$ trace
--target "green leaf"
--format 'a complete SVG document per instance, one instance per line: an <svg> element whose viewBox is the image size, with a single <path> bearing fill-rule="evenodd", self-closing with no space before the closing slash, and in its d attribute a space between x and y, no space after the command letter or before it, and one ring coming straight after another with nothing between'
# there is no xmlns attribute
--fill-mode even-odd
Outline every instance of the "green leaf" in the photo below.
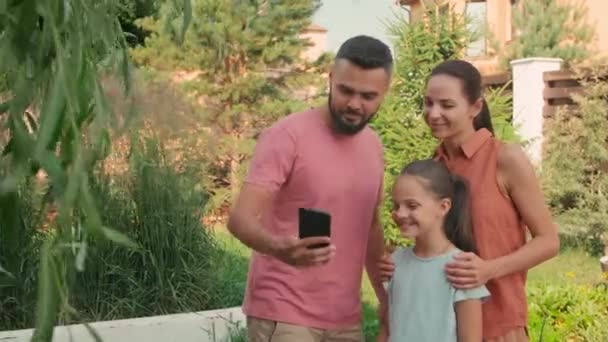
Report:
<svg viewBox="0 0 608 342"><path fill-rule="evenodd" d="M128 93L131 91L132 84L131 77L131 69L129 53L128 49L126 47L122 47L121 50L122 55L120 67L122 79L125 88L125 92Z"/></svg>
<svg viewBox="0 0 608 342"><path fill-rule="evenodd" d="M91 235L105 238L129 248L139 249L139 246L125 235L117 231L104 226L103 225L98 211L96 207L87 184L86 178L84 178L83 183L81 187L81 191L83 203L82 202L85 219L85 227Z"/></svg>
<svg viewBox="0 0 608 342"><path fill-rule="evenodd" d="M3 103L0 103L0 115L5 113L9 110L10 106L10 101L7 101Z"/></svg>
<svg viewBox="0 0 608 342"><path fill-rule="evenodd" d="M97 209L94 201L91 195L90 191L86 177L82 177L81 182L80 188L80 192L82 203L82 207L83 213L85 217L85 227L92 235L99 236L103 236L102 223L101 218Z"/></svg>
<svg viewBox="0 0 608 342"><path fill-rule="evenodd" d="M10 176L0 180L0 241L3 245L0 256L4 266L9 268L10 272L0 267L0 274L14 278L11 272L18 272L21 259L21 249L24 246L19 246L20 238L26 230L20 215L20 201L21 199L17 190L17 179Z"/></svg>
<svg viewBox="0 0 608 342"><path fill-rule="evenodd" d="M65 188L67 180L67 176L65 171L63 168L59 159L52 151L47 150L43 150L35 156L35 160L39 163L49 176L54 184L55 188L59 193L63 193L63 189Z"/></svg>
<svg viewBox="0 0 608 342"><path fill-rule="evenodd" d="M181 45L183 43L185 38L186 32L191 21L192 17L192 6L191 1L193 0L183 0L183 21L181 29L179 34L178 41Z"/></svg>
<svg viewBox="0 0 608 342"><path fill-rule="evenodd" d="M103 342L103 340L97 331L87 323L85 323L83 324L88 331L91 336L97 342Z"/></svg>
<svg viewBox="0 0 608 342"><path fill-rule="evenodd" d="M10 154L14 151L14 147L15 141L14 137L12 137L5 146L2 151L1 156L6 156Z"/></svg>
<svg viewBox="0 0 608 342"><path fill-rule="evenodd" d="M88 244L85 238L80 244L75 260L75 265L76 269L80 272L83 272L85 269L85 262L87 254L88 248Z"/></svg>
<svg viewBox="0 0 608 342"><path fill-rule="evenodd" d="M2 267L2 265L0 265L0 274L2 274L11 278L15 278L13 274Z"/></svg>
<svg viewBox="0 0 608 342"><path fill-rule="evenodd" d="M10 272L5 269L0 264L0 289L7 287L13 287L18 285L18 282L15 276Z"/></svg>
<svg viewBox="0 0 608 342"><path fill-rule="evenodd" d="M116 243L135 250L141 249L140 246L124 234L120 232L110 228L104 226L102 229L104 235L107 239Z"/></svg>
<svg viewBox="0 0 608 342"><path fill-rule="evenodd" d="M67 131L62 138L60 143L60 147L61 161L63 167L70 164L74 161L75 155L75 151L74 144L75 146L74 132L73 128L68 128Z"/></svg>
<svg viewBox="0 0 608 342"><path fill-rule="evenodd" d="M12 129L13 137L13 144L11 148L11 153L15 158L17 163L23 164L32 156L33 150L34 141L28 131L22 119L11 113L10 128Z"/></svg>
<svg viewBox="0 0 608 342"><path fill-rule="evenodd" d="M98 154L99 152L99 159L105 159L111 152L111 140L109 131L107 129L103 129L100 135L98 144L97 149Z"/></svg>
<svg viewBox="0 0 608 342"><path fill-rule="evenodd" d="M39 276L38 295L36 314L36 323L34 333L32 338L32 342L47 342L52 340L53 332L57 319L59 310L60 296L58 284L58 272L57 265L54 259L57 257L53 255L53 239L49 239L44 243L41 254L41 260Z"/></svg>
<svg viewBox="0 0 608 342"><path fill-rule="evenodd" d="M108 120L112 113L112 110L108 104L107 99L104 94L103 89L99 81L100 80L95 80L94 83L94 90L93 88L95 104L93 109L94 109L96 115L95 116L98 121L104 125L108 124Z"/></svg>
<svg viewBox="0 0 608 342"><path fill-rule="evenodd" d="M2 196L7 196L11 195L16 194L17 190L18 180L17 182L17 177L13 175L10 175L0 180L0 200L7 199ZM11 200L3 205L15 205L14 201ZM1 208L9 208L8 212L12 212L13 207L4 206Z"/></svg>

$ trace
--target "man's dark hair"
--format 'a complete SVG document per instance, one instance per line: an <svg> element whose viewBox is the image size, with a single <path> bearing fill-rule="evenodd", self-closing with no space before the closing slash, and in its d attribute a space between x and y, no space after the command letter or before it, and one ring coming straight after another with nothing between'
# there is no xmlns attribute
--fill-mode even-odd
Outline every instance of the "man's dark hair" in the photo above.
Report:
<svg viewBox="0 0 608 342"><path fill-rule="evenodd" d="M385 43L373 37L362 35L358 35L347 40L342 44L337 53L336 59L345 59L363 69L367 69L384 68L389 75L392 73L393 60L390 49Z"/></svg>

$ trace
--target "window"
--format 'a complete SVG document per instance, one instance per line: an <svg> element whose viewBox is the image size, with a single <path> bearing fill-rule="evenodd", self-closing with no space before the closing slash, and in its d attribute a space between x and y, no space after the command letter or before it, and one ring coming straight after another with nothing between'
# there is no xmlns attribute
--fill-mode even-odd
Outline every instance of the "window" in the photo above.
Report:
<svg viewBox="0 0 608 342"><path fill-rule="evenodd" d="M515 0L511 0L511 21L509 22L511 29L511 39L513 39L517 37L518 35L518 33L514 25L513 24L513 18L515 14L519 9L519 1Z"/></svg>
<svg viewBox="0 0 608 342"><path fill-rule="evenodd" d="M402 18L408 23L411 23L411 6L407 5L401 5L400 7L402 11L401 11L397 13L403 14Z"/></svg>
<svg viewBox="0 0 608 342"><path fill-rule="evenodd" d="M465 13L468 20L468 28L470 31L475 33L475 40L470 43L467 49L467 56L474 57L484 56L486 53L487 46L486 32L485 34L487 23L487 4L485 0L470 0L466 2Z"/></svg>

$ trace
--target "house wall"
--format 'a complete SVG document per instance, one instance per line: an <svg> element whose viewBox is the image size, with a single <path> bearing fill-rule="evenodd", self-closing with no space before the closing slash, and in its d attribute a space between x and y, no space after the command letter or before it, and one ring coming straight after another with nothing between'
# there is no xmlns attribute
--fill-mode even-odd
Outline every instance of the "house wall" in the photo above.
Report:
<svg viewBox="0 0 608 342"><path fill-rule="evenodd" d="M491 40L486 44L487 52L486 56L472 57L467 57L467 59L477 66L483 74L489 74L498 73L500 70L499 60L496 56L496 53L505 48L512 39L512 7L511 0L486 0L487 6L486 18L488 26L491 32ZM574 1L588 7L588 20L596 29L597 39L596 43L592 44L592 48L597 49L595 56L604 56L608 57L608 22L605 18L606 13L608 13L608 0L556 0L559 1ZM459 12L464 12L466 4L470 0L400 0L401 4L409 5L411 9L412 20L419 20L422 16L424 9L424 4L429 5L447 3L454 6L454 9ZM493 43L499 51L492 51ZM522 2L527 0L518 0Z"/></svg>

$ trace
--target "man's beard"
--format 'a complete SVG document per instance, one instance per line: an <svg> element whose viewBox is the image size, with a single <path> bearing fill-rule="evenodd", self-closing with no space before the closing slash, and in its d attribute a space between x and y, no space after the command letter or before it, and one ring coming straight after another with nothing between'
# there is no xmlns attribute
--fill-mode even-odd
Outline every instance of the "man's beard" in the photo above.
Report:
<svg viewBox="0 0 608 342"><path fill-rule="evenodd" d="M366 127L368 123L372 120L376 113L373 114L366 118L359 114L354 112L348 111L339 111L332 106L332 94L330 89L328 100L328 105L333 125L336 130L340 133L348 135L354 135L358 133ZM353 124L345 120L342 116L342 114L351 114L360 116L363 119L357 124Z"/></svg>

